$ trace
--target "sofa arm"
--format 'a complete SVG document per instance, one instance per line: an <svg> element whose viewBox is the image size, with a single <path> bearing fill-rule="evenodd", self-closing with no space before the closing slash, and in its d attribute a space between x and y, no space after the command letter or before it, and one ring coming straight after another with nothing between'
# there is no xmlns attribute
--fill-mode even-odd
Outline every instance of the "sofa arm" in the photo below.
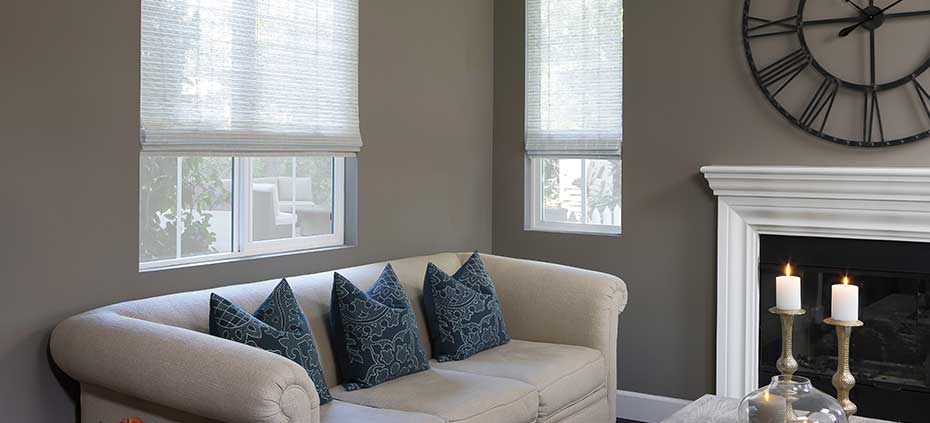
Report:
<svg viewBox="0 0 930 423"><path fill-rule="evenodd" d="M515 339L584 346L602 351L609 371L604 382L610 396L616 389L618 314L625 308L627 301L627 288L622 280L612 275L555 264L481 254L481 258L493 280L500 299L509 335ZM610 401L610 412L615 413L615 401Z"/></svg>
<svg viewBox="0 0 930 423"><path fill-rule="evenodd" d="M55 361L67 374L81 382L97 385L117 392L193 414L226 422L319 423L319 397L310 378L301 366L283 357L252 347L194 331L133 318L105 310L97 310L67 319L55 328L49 345Z"/></svg>

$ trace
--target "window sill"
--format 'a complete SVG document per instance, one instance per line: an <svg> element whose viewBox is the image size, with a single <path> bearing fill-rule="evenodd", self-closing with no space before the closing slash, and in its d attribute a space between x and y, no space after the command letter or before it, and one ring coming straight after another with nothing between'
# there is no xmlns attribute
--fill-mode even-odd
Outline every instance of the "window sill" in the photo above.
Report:
<svg viewBox="0 0 930 423"><path fill-rule="evenodd" d="M243 253L221 253L188 258L181 262L177 260L168 260L139 263L139 273L145 273L204 266L281 257L326 251L339 250L354 248L357 245L347 244L333 246L301 249L287 251Z"/></svg>
<svg viewBox="0 0 930 423"><path fill-rule="evenodd" d="M530 232L539 232L564 234L585 235L616 237L622 236L622 229L618 227L581 225L565 224L546 224L532 227L525 227L524 230Z"/></svg>

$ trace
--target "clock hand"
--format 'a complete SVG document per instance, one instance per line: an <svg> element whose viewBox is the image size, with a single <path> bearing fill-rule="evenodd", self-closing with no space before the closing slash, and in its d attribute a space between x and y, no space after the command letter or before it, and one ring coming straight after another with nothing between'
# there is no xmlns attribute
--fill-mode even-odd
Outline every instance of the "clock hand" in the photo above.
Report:
<svg viewBox="0 0 930 423"><path fill-rule="evenodd" d="M894 6L902 2L904 0L898 0L882 9L881 10L879 14L883 13Z"/></svg>
<svg viewBox="0 0 930 423"><path fill-rule="evenodd" d="M839 34L840 37L846 37L854 30L875 17L871 15L868 15L863 19L852 25L842 29ZM880 10L879 15L885 12L885 11L902 2L904 0L897 0L888 6Z"/></svg>
<svg viewBox="0 0 930 423"><path fill-rule="evenodd" d="M853 25L844 28L838 33L839 37L845 37L847 36L854 30L871 19L871 17L866 17L866 18L859 21Z"/></svg>
<svg viewBox="0 0 930 423"><path fill-rule="evenodd" d="M857 16L853 17L832 18L809 20L802 21L802 26L813 26L829 24L850 23L860 22L861 18L862 17ZM886 21L897 18L915 17L920 16L930 15L930 10L923 10L919 11L914 11L884 14Z"/></svg>
<svg viewBox="0 0 930 423"><path fill-rule="evenodd" d="M850 0L845 0L846 3L854 7L855 8L864 15L867 15L867 12L856 3L854 1Z"/></svg>

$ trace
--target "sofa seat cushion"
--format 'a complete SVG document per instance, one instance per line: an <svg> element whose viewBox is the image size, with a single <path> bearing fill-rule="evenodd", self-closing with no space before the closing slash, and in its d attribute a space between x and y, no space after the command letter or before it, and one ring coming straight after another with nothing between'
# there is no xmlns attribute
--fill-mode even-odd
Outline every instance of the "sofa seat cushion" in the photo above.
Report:
<svg viewBox="0 0 930 423"><path fill-rule="evenodd" d="M577 346L525 341L515 339L507 344L481 352L461 361L441 362L431 362L432 366L438 369L451 370L480 375L489 375L517 380L535 387L539 395L539 417L541 421L583 399L606 385L607 369L602 355L598 350Z"/></svg>
<svg viewBox="0 0 930 423"><path fill-rule="evenodd" d="M320 407L320 419L321 423L348 423L357 422L362 423L367 422L390 423L444 423L444 420L436 416L425 414L369 407L336 400L324 405Z"/></svg>
<svg viewBox="0 0 930 423"><path fill-rule="evenodd" d="M447 422L500 422L527 423L536 421L538 409L538 395L534 387L516 380L447 370L430 369L386 382L370 388L348 391L341 385L331 389L335 399L359 405L435 415Z"/></svg>

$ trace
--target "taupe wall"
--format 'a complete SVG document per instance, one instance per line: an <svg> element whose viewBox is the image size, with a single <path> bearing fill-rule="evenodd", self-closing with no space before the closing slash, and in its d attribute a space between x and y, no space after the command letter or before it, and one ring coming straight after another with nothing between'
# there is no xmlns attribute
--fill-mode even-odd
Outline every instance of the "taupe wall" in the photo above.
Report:
<svg viewBox="0 0 930 423"><path fill-rule="evenodd" d="M68 381L58 381L47 360L47 339L55 323L69 315L113 302L167 293L324 270L372 261L442 251L490 249L491 234L492 38L492 0L360 0L360 110L365 147L359 158L360 246L352 249L179 270L140 274L137 270L137 233L139 1L115 0L75 1L5 0L0 17L0 203L3 248L0 257L0 420L22 422L70 421L75 408L67 393Z"/></svg>
<svg viewBox="0 0 930 423"><path fill-rule="evenodd" d="M743 57L739 29L742 0L626 0L625 5L625 74L623 170L623 236L616 238L523 232L523 0L496 0L494 15L495 45L493 243L495 253L550 261L605 271L623 277L629 286L630 304L620 320L619 389L693 399L714 389L716 203L699 172L699 166L711 164L779 164L897 166L927 166L930 162L930 142L881 150L856 150L821 142L795 129L772 108L754 86Z"/></svg>

